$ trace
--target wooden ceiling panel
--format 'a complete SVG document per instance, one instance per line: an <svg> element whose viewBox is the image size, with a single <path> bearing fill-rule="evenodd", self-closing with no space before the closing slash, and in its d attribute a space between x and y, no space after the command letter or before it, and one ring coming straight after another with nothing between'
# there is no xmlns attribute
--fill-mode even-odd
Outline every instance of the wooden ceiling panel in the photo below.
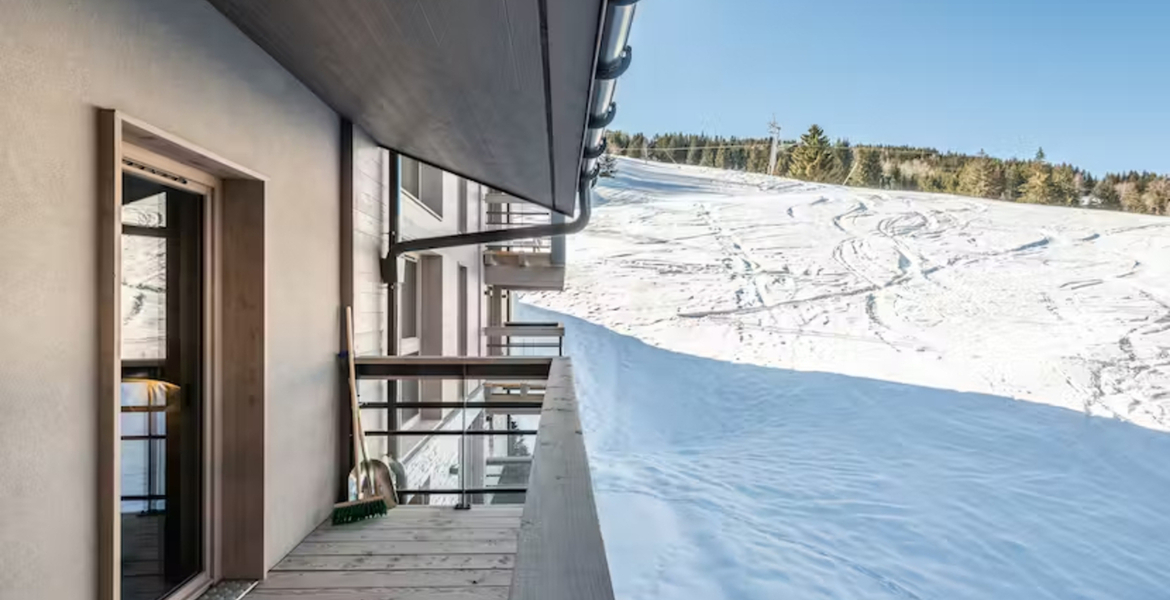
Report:
<svg viewBox="0 0 1170 600"><path fill-rule="evenodd" d="M369 132L380 144L509 193L570 215L573 208L602 1L598 0L211 0L212 4L331 107Z"/></svg>

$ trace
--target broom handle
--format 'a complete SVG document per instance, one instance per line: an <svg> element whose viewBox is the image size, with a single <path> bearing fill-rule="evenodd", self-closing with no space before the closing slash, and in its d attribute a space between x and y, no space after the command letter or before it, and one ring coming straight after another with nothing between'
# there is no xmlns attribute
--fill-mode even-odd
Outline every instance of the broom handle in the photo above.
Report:
<svg viewBox="0 0 1170 600"><path fill-rule="evenodd" d="M361 425L360 416L360 408L357 397L354 355L354 336L352 306L346 306L346 332L348 379L349 392L354 433L353 437L354 443L355 475L357 481L358 500L362 498L362 477L365 466L368 461L364 440L364 432ZM371 490L376 494L376 484L371 476Z"/></svg>

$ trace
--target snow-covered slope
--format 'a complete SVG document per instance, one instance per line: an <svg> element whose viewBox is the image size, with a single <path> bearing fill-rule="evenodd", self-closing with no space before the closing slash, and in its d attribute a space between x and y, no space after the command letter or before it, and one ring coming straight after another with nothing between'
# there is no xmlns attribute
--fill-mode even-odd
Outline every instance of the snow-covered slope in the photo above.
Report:
<svg viewBox="0 0 1170 600"><path fill-rule="evenodd" d="M604 199L587 231L571 238L567 292L523 297L563 315L521 304L518 319L565 321L609 560L619 600L928 599L951 600L1150 600L1170 598L1170 415L1170 259L1170 219L994 202L960 197L832 187L690 167L620 161L620 176L599 186Z"/></svg>
<svg viewBox="0 0 1170 600"><path fill-rule="evenodd" d="M1170 434L1037 403L824 373L812 373L731 363L661 350L587 322L521 305L520 318L566 321L566 351L573 357L583 424L609 562L618 600L1160 600L1170 597Z"/></svg>
<svg viewBox="0 0 1170 600"><path fill-rule="evenodd" d="M1164 430L1170 429L1170 218L1001 202L937 194L883 191L814 184L727 171L621 159L618 176L599 185L601 204L585 232L569 238L569 276L565 293L526 295L527 302L587 319L660 347L711 358L798 370L830 372L960 391L971 391L1061 406Z"/></svg>

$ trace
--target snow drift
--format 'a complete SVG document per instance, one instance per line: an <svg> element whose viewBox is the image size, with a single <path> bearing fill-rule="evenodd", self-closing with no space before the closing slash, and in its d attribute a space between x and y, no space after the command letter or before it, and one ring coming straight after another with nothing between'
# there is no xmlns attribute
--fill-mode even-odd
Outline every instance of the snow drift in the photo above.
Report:
<svg viewBox="0 0 1170 600"><path fill-rule="evenodd" d="M566 321L566 350L573 358L604 533L618 596L625 600L675 599L870 598L977 599L1164 598L1170 586L1170 513L1164 506L1170 494L1167 374L1170 320L1166 251L1169 220L1116 213L1007 204L952 196L851 189L704 169L622 160L618 178L600 186L604 200L587 231L571 239L568 291L524 296L526 300L594 323L521 305L520 319Z"/></svg>

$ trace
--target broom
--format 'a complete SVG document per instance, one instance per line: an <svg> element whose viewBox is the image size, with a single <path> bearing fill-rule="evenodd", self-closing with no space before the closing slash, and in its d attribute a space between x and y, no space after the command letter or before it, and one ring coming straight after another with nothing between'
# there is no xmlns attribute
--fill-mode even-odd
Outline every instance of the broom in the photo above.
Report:
<svg viewBox="0 0 1170 600"><path fill-rule="evenodd" d="M353 522L377 516L385 515L388 511L386 499L378 494L376 478L368 471L370 462L368 457L364 439L364 432L360 420L360 409L357 396L354 359L353 324L352 307L346 306L346 332L349 393L352 417L355 465L354 470L357 486L357 500L335 504L332 515L332 521L335 525ZM362 483L363 472L367 472L366 477L370 483L371 494L365 495Z"/></svg>

